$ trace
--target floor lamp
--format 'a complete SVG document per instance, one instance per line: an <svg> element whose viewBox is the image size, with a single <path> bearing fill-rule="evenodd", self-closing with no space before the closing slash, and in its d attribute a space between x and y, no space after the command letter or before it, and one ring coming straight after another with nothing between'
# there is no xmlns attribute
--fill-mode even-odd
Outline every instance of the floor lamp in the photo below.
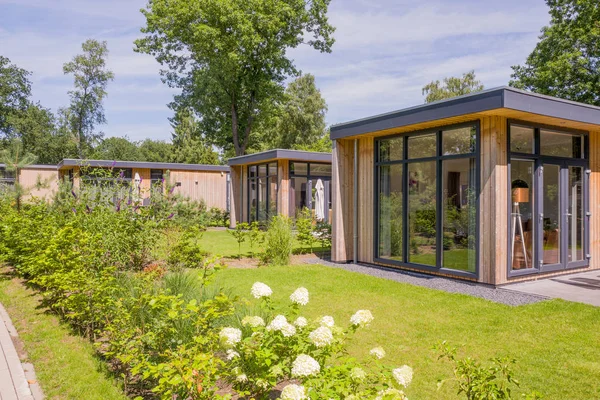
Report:
<svg viewBox="0 0 600 400"><path fill-rule="evenodd" d="M526 249L522 219L522 215L520 212L520 203L529 203L529 189L527 183L521 180L514 180L511 186L512 188L512 226L511 260L514 262L514 248L516 240L516 233L520 235L523 254L525 262L525 268L528 268L529 261Z"/></svg>

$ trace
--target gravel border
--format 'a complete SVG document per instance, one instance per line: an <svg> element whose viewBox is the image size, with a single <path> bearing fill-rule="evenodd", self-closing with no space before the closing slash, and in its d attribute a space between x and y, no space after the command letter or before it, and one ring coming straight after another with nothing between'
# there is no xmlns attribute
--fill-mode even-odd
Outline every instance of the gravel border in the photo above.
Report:
<svg viewBox="0 0 600 400"><path fill-rule="evenodd" d="M448 292L464 294L511 306L517 306L535 303L549 299L548 297L511 291L500 288L495 288L476 283L467 282L449 278L423 274L415 272L397 269L371 265L346 263L335 263L317 258L305 260L305 264L317 264L365 274L385 279Z"/></svg>

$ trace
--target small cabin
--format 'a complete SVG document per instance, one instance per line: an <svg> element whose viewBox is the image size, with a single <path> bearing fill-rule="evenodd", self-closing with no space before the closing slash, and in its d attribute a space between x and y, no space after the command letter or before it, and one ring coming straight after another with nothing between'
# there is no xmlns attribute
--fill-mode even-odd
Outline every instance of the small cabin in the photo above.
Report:
<svg viewBox="0 0 600 400"><path fill-rule="evenodd" d="M331 200L331 182L332 176L331 153L326 153L276 149L263 152L231 158L228 162L231 169L231 200L230 225L234 228L237 222L266 222L271 217L278 214L294 218L299 211L306 207L311 210L315 219L330 221L332 217Z"/></svg>
<svg viewBox="0 0 600 400"><path fill-rule="evenodd" d="M330 129L333 142L332 245L332 260L340 262L354 261L496 285L600 268L600 108L589 105L505 87L501 87L336 125Z"/></svg>

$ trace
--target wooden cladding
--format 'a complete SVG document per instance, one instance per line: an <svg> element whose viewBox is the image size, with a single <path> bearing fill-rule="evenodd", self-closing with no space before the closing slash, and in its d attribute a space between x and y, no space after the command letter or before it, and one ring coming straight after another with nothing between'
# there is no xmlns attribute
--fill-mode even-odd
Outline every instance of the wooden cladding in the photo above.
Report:
<svg viewBox="0 0 600 400"><path fill-rule="evenodd" d="M353 255L352 241L353 233L353 160L354 144L353 140L338 140L334 142L332 162L332 207L333 211L332 230L332 242L331 257L333 261L340 262L352 261ZM367 213L372 212L372 210L363 209L362 212ZM372 192L366 194L372 196ZM372 174L372 168L370 170Z"/></svg>
<svg viewBox="0 0 600 400"><path fill-rule="evenodd" d="M589 166L590 170L589 189L590 196L589 203L589 210L591 214L590 221L590 255L591 253L590 265L591 269L600 269L600 130L590 132L589 139Z"/></svg>

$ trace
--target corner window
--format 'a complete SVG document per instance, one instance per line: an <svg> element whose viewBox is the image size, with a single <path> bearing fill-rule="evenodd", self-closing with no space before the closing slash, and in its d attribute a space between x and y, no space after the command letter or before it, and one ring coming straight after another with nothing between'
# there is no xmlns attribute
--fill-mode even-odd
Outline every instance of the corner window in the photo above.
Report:
<svg viewBox="0 0 600 400"><path fill-rule="evenodd" d="M271 217L277 214L277 162L250 166L248 168L248 197L249 201L248 206L249 218L249 222L259 221L260 222L265 222Z"/></svg>
<svg viewBox="0 0 600 400"><path fill-rule="evenodd" d="M376 248L377 258L417 268L432 269L442 269L475 275L477 268L478 158L477 150L478 136L478 123L468 124L401 136L377 139L376 144Z"/></svg>
<svg viewBox="0 0 600 400"><path fill-rule="evenodd" d="M305 207L311 210L315 219L331 222L331 186L332 168L331 164L318 163L290 162L290 214L294 216Z"/></svg>

